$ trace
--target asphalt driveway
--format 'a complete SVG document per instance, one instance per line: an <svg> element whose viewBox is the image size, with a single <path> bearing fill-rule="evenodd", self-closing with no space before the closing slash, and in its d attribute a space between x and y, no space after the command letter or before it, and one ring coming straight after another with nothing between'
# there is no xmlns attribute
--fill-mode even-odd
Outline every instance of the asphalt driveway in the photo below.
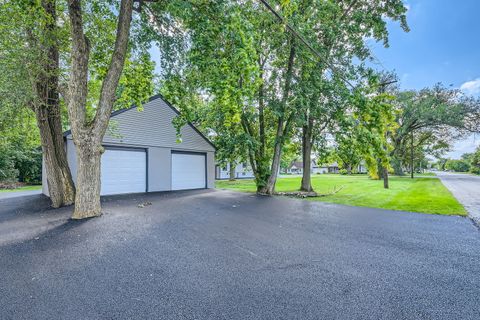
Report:
<svg viewBox="0 0 480 320"><path fill-rule="evenodd" d="M465 208L469 214L469 215L480 227L480 176L476 176L469 174L465 174L445 172L437 172L437 176L441 179L442 182L452 193Z"/></svg>
<svg viewBox="0 0 480 320"><path fill-rule="evenodd" d="M0 319L349 319L480 319L480 233L468 218L430 215L351 207L282 198L265 197L226 191L205 190L197 191L109 197L104 199L105 213L102 217L79 222L67 220L72 208L48 210L48 200L41 196L0 200Z"/></svg>
<svg viewBox="0 0 480 320"><path fill-rule="evenodd" d="M0 192L0 200L14 198L19 197L23 197L33 195L39 195L43 192L40 190L29 190L25 191L18 191L4 192Z"/></svg>

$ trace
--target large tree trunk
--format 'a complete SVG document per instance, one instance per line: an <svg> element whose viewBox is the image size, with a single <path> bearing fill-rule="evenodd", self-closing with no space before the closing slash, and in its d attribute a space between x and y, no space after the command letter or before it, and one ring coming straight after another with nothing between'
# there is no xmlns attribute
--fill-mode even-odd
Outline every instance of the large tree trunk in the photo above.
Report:
<svg viewBox="0 0 480 320"><path fill-rule="evenodd" d="M49 18L45 26L45 34L51 36L47 41L45 48L47 58L44 65L38 81L36 85L36 93L39 103L34 105L34 109L39 130L47 178L47 183L51 201L54 208L73 204L75 195L75 189L70 170L68 165L63 137L61 116L59 104L58 81L59 57L58 44L55 40L56 18L56 4L54 0L42 0L42 6L46 14Z"/></svg>
<svg viewBox="0 0 480 320"><path fill-rule="evenodd" d="M303 168L303 172L300 190L303 191L310 192L314 191L311 185L311 161L312 143L313 119L309 118L307 125L303 126L302 131L302 152Z"/></svg>
<svg viewBox="0 0 480 320"><path fill-rule="evenodd" d="M229 166L229 181L235 181L236 176L235 174L236 165L234 161L231 161L229 164L230 168Z"/></svg>
<svg viewBox="0 0 480 320"><path fill-rule="evenodd" d="M88 143L76 146L77 158L77 190L75 202L75 210L72 219L81 219L89 217L93 217L99 215L101 211L100 193L101 189L101 183L100 179L101 175L101 156L103 152L103 148L99 148L98 144L94 142Z"/></svg>
<svg viewBox="0 0 480 320"><path fill-rule="evenodd" d="M56 208L67 205L73 204L75 195L75 189L70 170L67 162L65 149L62 132L56 132L55 127L60 125L61 120L59 116L52 115L53 110L47 106L37 106L35 111L37 119L37 124L39 128L45 167L47 176L47 181L50 198L52 203L52 207ZM56 126L53 122L58 122ZM59 113L57 108L57 113Z"/></svg>
<svg viewBox="0 0 480 320"><path fill-rule="evenodd" d="M71 26L72 46L72 63L69 87L68 108L73 139L76 148L77 158L77 191L73 219L80 219L98 216L101 214L100 194L101 186L100 176L101 156L103 152L102 141L107 129L115 98L115 93L125 61L133 9L133 0L122 0L120 5L115 44L110 64L102 84L98 106L93 121L88 121L86 114L86 102L88 90L88 65L90 49L89 42L84 33L82 13L81 0L68 0L68 7Z"/></svg>

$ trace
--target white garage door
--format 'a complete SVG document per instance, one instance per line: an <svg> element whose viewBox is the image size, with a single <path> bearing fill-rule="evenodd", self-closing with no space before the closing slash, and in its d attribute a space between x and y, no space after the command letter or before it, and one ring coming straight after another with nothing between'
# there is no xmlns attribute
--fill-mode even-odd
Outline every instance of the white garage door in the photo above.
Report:
<svg viewBox="0 0 480 320"><path fill-rule="evenodd" d="M146 192L146 151L138 149L106 149L101 160L101 194L104 195Z"/></svg>
<svg viewBox="0 0 480 320"><path fill-rule="evenodd" d="M202 188L206 188L206 156L203 154L172 153L172 190L198 189Z"/></svg>

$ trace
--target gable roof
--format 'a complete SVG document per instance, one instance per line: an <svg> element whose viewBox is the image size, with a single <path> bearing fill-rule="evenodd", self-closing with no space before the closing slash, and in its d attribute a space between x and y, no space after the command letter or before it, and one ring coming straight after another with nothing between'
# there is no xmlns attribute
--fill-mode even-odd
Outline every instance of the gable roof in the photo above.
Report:
<svg viewBox="0 0 480 320"><path fill-rule="evenodd" d="M145 102L145 104L151 102L155 100L160 99L172 110L178 115L180 115L180 111L177 109L168 101L161 94L157 94L147 99L149 100ZM190 122L187 122L187 125L190 127L198 134L210 145L216 150L217 149L215 145L201 132ZM139 106L133 105L131 107L123 109L118 110L111 113L110 118L111 118L118 115L130 110L135 109ZM68 130L64 132L63 136L66 137L70 135L72 130Z"/></svg>

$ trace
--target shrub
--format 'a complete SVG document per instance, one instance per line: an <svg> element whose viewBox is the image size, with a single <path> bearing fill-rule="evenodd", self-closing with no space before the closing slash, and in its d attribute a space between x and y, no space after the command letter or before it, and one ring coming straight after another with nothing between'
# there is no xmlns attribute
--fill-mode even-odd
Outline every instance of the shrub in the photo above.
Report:
<svg viewBox="0 0 480 320"><path fill-rule="evenodd" d="M341 169L340 168L339 173L343 175L347 175L348 173L347 169Z"/></svg>
<svg viewBox="0 0 480 320"><path fill-rule="evenodd" d="M0 150L0 182L12 183L16 181L18 175L18 171L15 167L15 163L13 158L11 154L6 150Z"/></svg>
<svg viewBox="0 0 480 320"><path fill-rule="evenodd" d="M18 178L20 182L31 184L36 184L41 183L42 157L42 152L38 149L32 149L28 150L22 150L14 154L14 160L16 169L19 171Z"/></svg>
<svg viewBox="0 0 480 320"><path fill-rule="evenodd" d="M447 170L451 170L457 172L468 172L470 169L470 165L464 160L448 160L445 165L445 167Z"/></svg>

